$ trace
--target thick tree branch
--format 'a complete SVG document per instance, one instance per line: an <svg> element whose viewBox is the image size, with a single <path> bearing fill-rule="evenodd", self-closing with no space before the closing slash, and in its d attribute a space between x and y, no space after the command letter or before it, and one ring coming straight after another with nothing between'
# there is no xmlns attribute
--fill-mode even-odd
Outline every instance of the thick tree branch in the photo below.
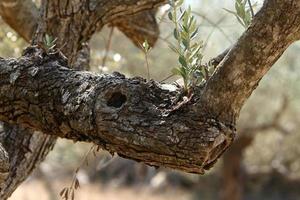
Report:
<svg viewBox="0 0 300 200"><path fill-rule="evenodd" d="M155 8L167 2L166 0L156 0L158 1L143 0L125 1L127 2L117 0L108 2L104 0L90 2L86 1L75 2L62 0L58 2L53 2L52 6L56 7L59 6L59 9L54 9L54 15L49 15L53 18L61 17L64 18L68 17L73 18L76 13L80 10L80 5L82 5L81 9L90 8L84 18L89 19L94 19L92 22L92 30L95 31L95 29L98 25L98 30L101 30L104 24L110 23L119 28L127 37L131 39L136 46L140 47L140 44L147 39L150 45L154 45L159 35L159 30L155 18ZM15 31L27 41L30 41L38 23L38 10L35 5L31 0L2 0L0 3L0 14L7 24L11 26ZM148 31L142 31L141 27ZM136 28L138 25L140 28Z"/></svg>
<svg viewBox="0 0 300 200"><path fill-rule="evenodd" d="M138 13L130 16L124 17L120 17L112 22L112 25L115 26L121 31L129 38L130 38L135 45L141 49L141 45L146 39L150 45L153 46L156 42L159 36L159 27L156 20L155 16L157 8L153 10L151 10Z"/></svg>
<svg viewBox="0 0 300 200"><path fill-rule="evenodd" d="M1 16L7 24L11 27L28 42L30 41L37 25L38 17L39 13L37 8L34 3L30 0L1 0L0 3L0 14Z"/></svg>
<svg viewBox="0 0 300 200"><path fill-rule="evenodd" d="M224 121L231 121L237 117L242 106L246 100L257 86L261 79L282 54L291 43L299 39L300 30L300 2L291 0L266 0L261 10L255 16L251 25L234 46L219 65L216 71L212 77L208 82L202 97L202 102L207 105L209 101L215 103L209 109L217 116L224 119L228 118Z"/></svg>
<svg viewBox="0 0 300 200"><path fill-rule="evenodd" d="M0 193L0 199L6 200L12 193L28 176L39 163L43 161L46 156L52 149L56 141L54 136L45 135L37 132L34 132L25 128L17 126L13 126L8 124L2 124L4 125L0 132L0 141L3 142L3 146L6 150L9 157L9 172L1 188Z"/></svg>
<svg viewBox="0 0 300 200"><path fill-rule="evenodd" d="M163 4L167 3L167 0L135 0L123 1L119 0L107 1L108 0L94 1L83 0L75 1L62 0L58 1L49 1L44 5L46 12L43 17L47 26L45 31L50 35L57 37L57 46L62 48L63 53L68 54L73 54L82 48L81 44L89 41L90 37L97 31L101 30L104 25L114 23L131 39L136 43L142 43L144 39L148 39L153 44L154 44L159 33L157 25L153 15L153 10ZM136 29L135 27L129 28L129 24L133 22L137 22L137 17L144 17L144 19L139 21L146 22L143 26L151 32L155 32L157 35L142 34L141 31ZM70 37L77 42L68 43L64 42ZM74 62L73 58L69 59L69 64ZM123 20L119 20L122 16ZM143 15L142 12L146 12Z"/></svg>
<svg viewBox="0 0 300 200"><path fill-rule="evenodd" d="M195 108L193 99L188 107L174 110L178 103L179 93L162 89L156 82L145 83L143 79L127 79L123 76L118 74L97 76L90 73L70 70L64 67L66 64L53 54L47 55L34 48L30 48L24 57L17 60L0 60L0 119L6 122L19 124L49 134L80 141L94 142L110 152L116 152L121 156L144 162L151 165L169 167L195 173L202 173L211 166L232 141L235 134L235 130L233 124L225 124L213 118L207 117L208 113L203 113Z"/></svg>

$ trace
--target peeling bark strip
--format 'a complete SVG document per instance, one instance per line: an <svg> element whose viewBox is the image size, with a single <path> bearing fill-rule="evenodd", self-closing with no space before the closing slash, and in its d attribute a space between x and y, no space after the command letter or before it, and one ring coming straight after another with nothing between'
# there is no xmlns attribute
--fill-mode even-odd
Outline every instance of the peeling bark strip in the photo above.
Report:
<svg viewBox="0 0 300 200"><path fill-rule="evenodd" d="M224 124L216 119L206 117L206 114L194 109L195 101L191 101L189 105L178 110L172 111L178 102L179 93L162 89L156 82L146 83L144 79L139 78L127 79L122 75L117 73L113 75L97 75L87 72L74 71L66 68L66 62L53 54L47 56L41 49L29 48L24 56L19 59L0 60L0 120L10 123L21 124L32 129L42 131L43 133L80 141L94 142L110 152L116 152L121 156L144 162L150 165L168 167L194 173L202 173L211 166L232 141L235 134L235 130L232 124Z"/></svg>

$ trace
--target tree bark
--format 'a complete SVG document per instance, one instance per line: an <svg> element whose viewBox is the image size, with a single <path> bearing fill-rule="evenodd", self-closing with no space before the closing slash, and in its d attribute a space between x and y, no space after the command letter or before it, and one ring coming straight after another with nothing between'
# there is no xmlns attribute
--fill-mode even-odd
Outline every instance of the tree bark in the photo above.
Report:
<svg viewBox="0 0 300 200"><path fill-rule="evenodd" d="M32 171L45 157L52 148L56 141L53 136L42 135L41 133L33 132L24 128L17 126L13 126L6 124L3 129L0 133L0 139L3 143L3 145L7 152L9 157L9 173L6 178L1 189L0 194L1 199L7 199L12 193L28 176Z"/></svg>
<svg viewBox="0 0 300 200"><path fill-rule="evenodd" d="M212 118L207 118L205 113L194 109L195 100L191 101L189 107L174 110L178 103L176 99L180 96L179 92L171 92L163 89L155 82L146 82L140 78L126 79L122 74L108 75L98 75L66 69L66 61L58 57L60 53L54 54L46 54L42 49L28 48L23 57L18 60L0 60L0 75L1 79L0 90L0 120L11 123L17 123L42 132L79 141L94 142L110 152L116 152L120 155L157 166L164 166L196 173L203 173L205 168L209 167L231 142L235 133L235 128ZM9 95L6 91L15 91ZM14 69L13 65L18 67Z"/></svg>
<svg viewBox="0 0 300 200"><path fill-rule="evenodd" d="M237 139L223 156L223 164L221 170L222 181L222 185L220 195L220 200L240 200L244 199L244 190L245 184L247 180L247 173L245 168L243 164L244 154L245 150L250 146L255 138L255 135L264 131L272 130L276 130L284 134L288 134L288 131L281 125L280 121L288 107L288 100L286 96L283 96L281 107L274 114L273 119L267 123L255 126L250 124L249 127L244 127L239 130L239 136ZM256 118L253 115L252 118Z"/></svg>
<svg viewBox="0 0 300 200"><path fill-rule="evenodd" d="M247 135L241 135L224 154L223 159L223 164L221 170L222 180L222 184L220 196L220 200L242 200L244 196L243 195L244 186L245 178L245 170L243 166L243 158L244 152L248 146L252 143L254 137Z"/></svg>
<svg viewBox="0 0 300 200"><path fill-rule="evenodd" d="M8 175L9 171L9 158L6 150L3 146L1 142L0 144L0 190L2 190L3 185Z"/></svg>

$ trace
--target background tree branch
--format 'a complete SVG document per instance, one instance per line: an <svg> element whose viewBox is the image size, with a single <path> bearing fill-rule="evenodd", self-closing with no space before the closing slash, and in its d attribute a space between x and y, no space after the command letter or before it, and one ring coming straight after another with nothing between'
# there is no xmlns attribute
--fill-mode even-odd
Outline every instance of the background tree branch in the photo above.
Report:
<svg viewBox="0 0 300 200"><path fill-rule="evenodd" d="M4 21L28 42L30 41L35 30L36 29L39 16L39 14L38 10L36 6L32 1L33 0L1 0L0 3L0 14Z"/></svg>
<svg viewBox="0 0 300 200"><path fill-rule="evenodd" d="M285 0L266 0L262 8L255 16L249 28L244 33L219 65L216 71L207 84L203 94L203 99L204 104L209 104L209 102L214 102L210 108L215 114L221 118L227 118L226 121L231 121L238 116L242 106L257 86L261 79L278 59L291 43L299 39L300 5L299 1Z"/></svg>

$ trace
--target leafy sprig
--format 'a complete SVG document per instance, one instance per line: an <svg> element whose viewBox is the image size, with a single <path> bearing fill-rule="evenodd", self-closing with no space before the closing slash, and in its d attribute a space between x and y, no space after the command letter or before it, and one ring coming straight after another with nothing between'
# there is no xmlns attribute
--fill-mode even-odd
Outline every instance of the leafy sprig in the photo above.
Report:
<svg viewBox="0 0 300 200"><path fill-rule="evenodd" d="M48 51L53 49L57 46L56 45L57 38L53 38L53 37L47 34L45 34L45 36L43 40L45 41L43 41L44 43L44 48Z"/></svg>
<svg viewBox="0 0 300 200"><path fill-rule="evenodd" d="M245 28L247 28L250 24L254 14L252 6L250 0L235 0L235 11L230 10L225 8L223 9L230 13L234 15L237 19L240 24ZM249 5L247 6L247 1Z"/></svg>
<svg viewBox="0 0 300 200"><path fill-rule="evenodd" d="M209 76L208 71L205 65L202 65L202 61L203 57L202 53L203 41L197 42L196 40L199 30L195 17L191 13L191 7L189 7L185 10L181 8L184 0L170 0L170 5L172 8L168 14L169 19L171 20L175 27L173 31L173 35L176 41L177 41L177 45L170 45L170 48L178 55L179 67L174 68L172 72L176 75L180 75L183 80L183 87L185 92L187 96L191 95L191 88L200 84Z"/></svg>

